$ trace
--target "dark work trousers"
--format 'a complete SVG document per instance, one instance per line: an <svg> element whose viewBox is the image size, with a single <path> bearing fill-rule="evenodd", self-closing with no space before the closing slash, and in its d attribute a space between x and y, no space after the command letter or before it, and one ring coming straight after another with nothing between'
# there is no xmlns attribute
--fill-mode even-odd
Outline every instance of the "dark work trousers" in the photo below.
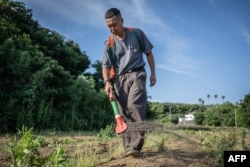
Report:
<svg viewBox="0 0 250 167"><path fill-rule="evenodd" d="M146 74L145 70L139 70L141 71L130 72L117 76L116 77L114 85L115 93L116 91L116 96L118 101L118 105L120 112L121 115L128 124L129 127L129 121L130 122L140 122L144 120L146 115L146 103L147 99L146 84ZM143 131L139 131L131 132L127 131L122 135L123 137L123 143L125 151L133 150L137 150L140 151L144 143L144 133Z"/></svg>

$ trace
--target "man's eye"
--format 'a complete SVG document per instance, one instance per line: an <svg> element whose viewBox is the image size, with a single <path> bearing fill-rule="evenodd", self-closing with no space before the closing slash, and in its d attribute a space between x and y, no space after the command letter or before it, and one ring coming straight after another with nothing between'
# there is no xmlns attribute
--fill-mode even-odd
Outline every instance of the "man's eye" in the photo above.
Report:
<svg viewBox="0 0 250 167"><path fill-rule="evenodd" d="M116 27L116 24L112 24L108 26L111 28L112 27Z"/></svg>

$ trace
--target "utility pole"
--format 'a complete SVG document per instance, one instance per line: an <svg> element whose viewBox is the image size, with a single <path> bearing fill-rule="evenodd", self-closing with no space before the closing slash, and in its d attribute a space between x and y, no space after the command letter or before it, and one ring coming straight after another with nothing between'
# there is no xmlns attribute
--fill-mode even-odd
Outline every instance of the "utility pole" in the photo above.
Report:
<svg viewBox="0 0 250 167"><path fill-rule="evenodd" d="M170 116L170 121L171 119L171 107L171 106L167 108L169 108Z"/></svg>
<svg viewBox="0 0 250 167"><path fill-rule="evenodd" d="M237 129L237 116L236 109L234 109L235 117L235 126Z"/></svg>

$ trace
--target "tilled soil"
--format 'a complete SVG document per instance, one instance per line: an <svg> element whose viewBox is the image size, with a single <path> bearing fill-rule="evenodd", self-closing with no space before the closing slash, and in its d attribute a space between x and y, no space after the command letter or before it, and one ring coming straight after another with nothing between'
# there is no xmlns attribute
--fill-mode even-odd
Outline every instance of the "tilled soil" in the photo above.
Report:
<svg viewBox="0 0 250 167"><path fill-rule="evenodd" d="M148 149L146 145L142 152L140 157L123 157L113 158L96 166L100 167L214 167L215 162L212 158L202 151L198 143L194 140L189 138L189 139L183 136L177 135L177 138L167 140L165 144L165 150L160 151L153 148Z"/></svg>
<svg viewBox="0 0 250 167"><path fill-rule="evenodd" d="M121 145L121 140L111 141L102 142L98 140L96 135L89 136L87 135L69 136L44 136L45 140L49 143L56 137L57 141L61 141L63 148L65 148L68 157L73 158L76 154L80 154L91 155L90 148L93 150L98 157L97 161L95 164L96 167L214 167L215 161L214 159L204 152L200 146L198 137L193 136L193 137L184 133L180 133L173 130L173 128L169 128L151 124L147 124L146 128L151 132L156 130L160 132L152 135L145 138L145 144L139 157L124 157L122 151L120 151L121 155L117 155L116 153L110 153L114 150ZM0 167L6 167L10 165L11 159L11 155L4 149L9 142L13 140L13 136L1 135L0 138ZM39 150L40 154L45 157L52 151L51 147L45 146ZM171 136L164 140L164 142L160 147L156 142L160 142L160 136L158 141L155 140L156 137L153 135L157 135L161 136L166 135ZM141 128L139 125L137 128ZM154 137L155 142L152 137Z"/></svg>

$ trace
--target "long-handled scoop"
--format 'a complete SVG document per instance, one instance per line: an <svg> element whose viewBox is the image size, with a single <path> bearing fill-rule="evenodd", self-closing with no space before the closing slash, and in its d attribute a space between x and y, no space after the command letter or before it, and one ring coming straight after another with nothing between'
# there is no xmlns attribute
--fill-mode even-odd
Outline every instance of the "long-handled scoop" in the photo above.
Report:
<svg viewBox="0 0 250 167"><path fill-rule="evenodd" d="M126 131L128 127L127 126L127 125L123 120L120 114L116 99L112 92L109 95L110 100L112 107L115 117L116 123L115 132L116 134L120 134Z"/></svg>

